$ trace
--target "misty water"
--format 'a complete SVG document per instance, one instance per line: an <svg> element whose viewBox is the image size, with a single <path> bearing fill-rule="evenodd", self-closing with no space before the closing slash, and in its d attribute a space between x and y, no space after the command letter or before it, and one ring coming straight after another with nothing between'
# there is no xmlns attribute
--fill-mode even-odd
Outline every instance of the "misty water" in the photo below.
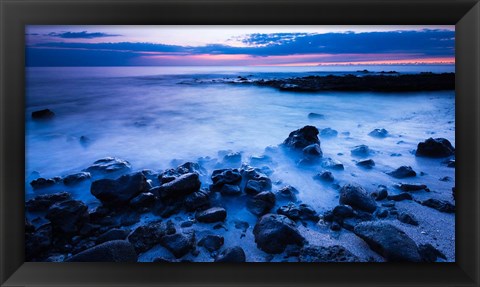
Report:
<svg viewBox="0 0 480 287"><path fill-rule="evenodd" d="M26 199L43 192L31 190L30 180L39 176L47 178L71 174L86 168L96 160L109 156L130 161L133 170L151 169L157 171L177 166L186 161L197 162L200 157L221 161L221 151L242 152L242 162L249 163L251 157L264 155L266 147L274 147L283 142L290 132L306 125L315 125L318 129L331 128L338 131L338 137L320 138L323 155L344 163L345 171L332 171L338 183L357 182L372 192L381 183L390 188L399 181L385 174L403 165L411 166L417 173L424 172L423 176L401 181L426 184L438 199L450 199L455 177L454 170L441 163L443 159L428 159L415 157L414 152L418 143L430 137L444 137L455 146L455 91L395 93L353 92L328 92L302 93L279 91L273 88L220 83L200 84L198 80L218 80L240 76L265 78L352 73L365 68L372 71L393 70L408 73L417 73L422 71L445 72L454 71L451 66L423 67L314 67L290 68L207 67L28 68L26 72ZM298 198L322 213L338 204L338 191L313 179L319 168L298 167L290 155L278 151L266 165L274 172L270 175L274 191L288 184L300 190ZM454 261L454 216L441 214L438 218L424 218L425 225L434 230L441 224L445 234L440 249ZM367 145L376 152L370 157L376 162L373 170L362 169L354 164L360 159L350 155L351 148L361 144ZM228 218L242 218L254 225L256 218L244 208L232 202ZM55 117L49 121L32 121L31 112L46 108L54 111ZM74 196L92 206L98 203L87 188L73 190ZM381 139L372 137L367 134L375 128L385 128L391 136ZM410 227L401 227L411 236L421 242L431 240ZM257 250L251 242L246 254L252 258L262 257L263 252ZM332 240L330 235L306 236L312 240ZM348 244L354 244L350 235L344 234L338 239ZM308 113L324 114L324 119L308 119ZM226 242L237 234L225 232ZM438 180L447 175L454 180L447 182ZM209 175L214 168L212 163L206 167ZM316 231L314 227L304 233Z"/></svg>

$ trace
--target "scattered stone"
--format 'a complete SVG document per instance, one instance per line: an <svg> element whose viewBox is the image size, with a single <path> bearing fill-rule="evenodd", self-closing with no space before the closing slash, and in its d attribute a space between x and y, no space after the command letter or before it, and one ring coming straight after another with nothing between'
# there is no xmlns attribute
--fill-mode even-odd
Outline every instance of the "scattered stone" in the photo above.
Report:
<svg viewBox="0 0 480 287"><path fill-rule="evenodd" d="M311 220L315 222L319 221L319 217L316 211L310 205L302 203L302 204L299 205L300 213L300 219L305 220Z"/></svg>
<svg viewBox="0 0 480 287"><path fill-rule="evenodd" d="M354 212L352 207L348 205L338 205L332 210L332 214L337 217L344 218L349 218L354 216Z"/></svg>
<svg viewBox="0 0 480 287"><path fill-rule="evenodd" d="M42 109L44 110L33 111L31 115L33 120L47 120L53 118L55 115L55 113L49 109Z"/></svg>
<svg viewBox="0 0 480 287"><path fill-rule="evenodd" d="M137 262L137 255L134 248L132 244L127 241L123 240L112 240L114 241L109 241L96 246L81 252L71 257L66 260L68 262Z"/></svg>
<svg viewBox="0 0 480 287"><path fill-rule="evenodd" d="M293 203L289 203L288 205L282 206L277 209L277 213L283 215L284 215L291 219L295 221L299 219L300 219L300 209Z"/></svg>
<svg viewBox="0 0 480 287"><path fill-rule="evenodd" d="M34 231L36 232L26 232L25 237L25 255L26 261L31 261L34 259L39 259L43 257L44 253L48 251L51 248L53 240L52 228L51 224L46 224L41 226Z"/></svg>
<svg viewBox="0 0 480 287"><path fill-rule="evenodd" d="M273 254L282 253L285 249L286 246L291 244L303 246L306 240L301 235L297 229L294 221L283 215L271 214L267 214L262 216L255 226L253 232L258 248L268 253Z"/></svg>
<svg viewBox="0 0 480 287"><path fill-rule="evenodd" d="M63 178L63 183L68 186L72 186L80 183L81 182L91 178L91 174L88 172L79 172L81 173L72 174L67 176Z"/></svg>
<svg viewBox="0 0 480 287"><path fill-rule="evenodd" d="M60 202L54 204L49 208L45 217L47 219L52 223L53 230L61 235L74 234L78 233L81 227L88 221L89 217L88 208L83 202L74 200L68 200Z"/></svg>
<svg viewBox="0 0 480 287"><path fill-rule="evenodd" d="M130 170L131 166L129 162L121 159L111 157L107 157L96 161L91 166L84 170L84 171L92 173L105 173L122 172L126 172Z"/></svg>
<svg viewBox="0 0 480 287"><path fill-rule="evenodd" d="M216 235L207 235L201 239L198 243L198 246L202 246L210 252L212 252L218 250L224 243L224 239L222 236Z"/></svg>
<svg viewBox="0 0 480 287"><path fill-rule="evenodd" d="M321 165L324 168L334 170L344 170L344 166L343 165L340 161L330 158L326 158L322 160Z"/></svg>
<svg viewBox="0 0 480 287"><path fill-rule="evenodd" d="M221 187L220 192L221 194L225 196L236 196L241 195L242 192L240 186L237 185L225 184Z"/></svg>
<svg viewBox="0 0 480 287"><path fill-rule="evenodd" d="M334 220L330 226L330 229L333 231L340 231L341 229L341 225L337 222L335 221Z"/></svg>
<svg viewBox="0 0 480 287"><path fill-rule="evenodd" d="M452 204L446 201L431 198L421 202L422 205L433 208L441 212L448 213L455 213L455 205Z"/></svg>
<svg viewBox="0 0 480 287"><path fill-rule="evenodd" d="M401 230L390 224L381 221L374 222L363 222L354 227L354 233L365 241L369 245L371 249L383 256L388 261L394 262L399 261L420 262L421 258L417 246L413 240Z"/></svg>
<svg viewBox="0 0 480 287"><path fill-rule="evenodd" d="M132 199L144 191L148 191L148 187L145 176L140 172L129 175L124 175L115 180L111 179L101 179L93 182L90 189L91 193L105 205L108 206L118 206L125 205Z"/></svg>
<svg viewBox="0 0 480 287"><path fill-rule="evenodd" d="M441 258L445 260L447 260L446 256L445 255L430 244L422 244L418 246L420 255L421 255L423 261L426 262L432 263L437 261L437 258Z"/></svg>
<svg viewBox="0 0 480 287"><path fill-rule="evenodd" d="M224 208L218 207L212 207L212 208L199 212L196 213L196 220L200 222L208 223L212 223L224 221L227 215L226 211Z"/></svg>
<svg viewBox="0 0 480 287"><path fill-rule="evenodd" d="M372 151L370 150L368 146L364 145L357 145L359 146L355 146L351 151L351 155L353 156L360 157L366 157L371 154Z"/></svg>
<svg viewBox="0 0 480 287"><path fill-rule="evenodd" d="M375 165L375 162L371 159L366 159L368 160L363 160L356 163L357 166L368 169L372 169Z"/></svg>
<svg viewBox="0 0 480 287"><path fill-rule="evenodd" d="M420 156L437 158L446 157L454 155L455 149L448 140L443 138L438 138L434 139L430 138L418 144L416 152L416 156Z"/></svg>
<svg viewBox="0 0 480 287"><path fill-rule="evenodd" d="M321 130L320 131L320 137L327 138L337 137L338 133L339 132L335 130L330 128L325 128Z"/></svg>
<svg viewBox="0 0 480 287"><path fill-rule="evenodd" d="M210 191L206 190L202 190L195 192L188 195L184 198L184 204L185 208L187 211L191 211L202 210L210 207L211 202L210 201Z"/></svg>
<svg viewBox="0 0 480 287"><path fill-rule="evenodd" d="M380 201L388 197L388 191L386 187L387 186L381 185L380 184L377 188L377 190L371 193L371 197L375 199L376 201Z"/></svg>
<svg viewBox="0 0 480 287"><path fill-rule="evenodd" d="M418 222L413 215L406 213L400 213L399 215L398 213L397 219L401 222L412 225L417 226L420 224Z"/></svg>
<svg viewBox="0 0 480 287"><path fill-rule="evenodd" d="M354 208L366 211L371 213L375 211L376 207L376 203L367 193L364 188L357 184L345 184L340 191L340 198L339 200L340 204L349 205Z"/></svg>
<svg viewBox="0 0 480 287"><path fill-rule="evenodd" d="M61 181L61 177L57 177L49 179L41 178L40 176L40 178L33 180L30 183L33 189L41 189L50 187Z"/></svg>
<svg viewBox="0 0 480 287"><path fill-rule="evenodd" d="M387 217L389 213L387 209L382 208L378 208L380 209L377 209L375 213L376 217L382 219Z"/></svg>
<svg viewBox="0 0 480 287"><path fill-rule="evenodd" d="M159 188L159 193L161 197L166 198L178 198L195 192L200 189L201 183L199 179L199 175L196 173L188 173L182 175L175 179L167 183L162 184Z"/></svg>
<svg viewBox="0 0 480 287"><path fill-rule="evenodd" d="M316 144L320 145L320 142L318 138L319 131L316 127L307 125L300 129L294 131L290 133L288 137L283 143L284 146L296 149L302 149L312 144Z"/></svg>
<svg viewBox="0 0 480 287"><path fill-rule="evenodd" d="M275 204L275 196L272 192L268 191L264 191L264 192L259 193L252 198L250 198L247 202L247 209L253 214L257 216L260 216L265 214L268 213Z"/></svg>
<svg viewBox="0 0 480 287"><path fill-rule="evenodd" d="M161 245L170 251L176 258L180 258L184 256L191 251L195 249L195 234L193 230L182 233L177 233L163 236L161 240Z"/></svg>
<svg viewBox="0 0 480 287"><path fill-rule="evenodd" d="M299 261L302 262L359 262L360 259L342 246L337 245L325 247L321 246L312 246L305 246L300 250Z"/></svg>
<svg viewBox="0 0 480 287"><path fill-rule="evenodd" d="M429 191L426 185L422 184L413 184L403 183L399 183L394 185L396 188L406 192L411 192L418 191L422 190Z"/></svg>
<svg viewBox="0 0 480 287"><path fill-rule="evenodd" d="M160 243L161 239L166 235L176 234L176 230L173 223L170 221L165 222L152 222L145 225L140 226L133 231L128 237L128 242L132 243L137 253L141 253L146 251L150 249L156 245Z"/></svg>
<svg viewBox="0 0 480 287"><path fill-rule="evenodd" d="M387 199L390 200L396 201L411 200L413 199L412 195L410 193L402 192L402 193L395 195L391 195L387 196Z"/></svg>
<svg viewBox="0 0 480 287"><path fill-rule="evenodd" d="M48 210L53 204L71 199L71 197L70 193L64 192L59 192L61 193L48 194L36 196L35 198L31 199L26 202L26 209L31 212L42 212Z"/></svg>
<svg viewBox="0 0 480 287"><path fill-rule="evenodd" d="M254 180L248 180L247 182L244 190L247 194L251 195L255 195L265 191L270 191L272 187L271 179L267 178L260 178L262 179Z"/></svg>
<svg viewBox="0 0 480 287"><path fill-rule="evenodd" d="M313 158L319 158L323 156L323 153L321 149L319 144L312 144L302 149L303 154L308 158L312 159Z"/></svg>
<svg viewBox="0 0 480 287"><path fill-rule="evenodd" d="M332 173L329 171L324 171L318 174L313 177L316 181L317 180L324 182L332 182L334 181L334 177Z"/></svg>
<svg viewBox="0 0 480 287"><path fill-rule="evenodd" d="M245 262L246 260L246 256L244 250L239 246L233 246L235 247L231 247L224 250L215 258L215 262Z"/></svg>
<svg viewBox="0 0 480 287"><path fill-rule="evenodd" d="M402 166L397 169L391 172L387 172L387 174L391 176L399 179L411 177L415 177L416 176L416 172L409 166Z"/></svg>
<svg viewBox="0 0 480 287"><path fill-rule="evenodd" d="M323 119L326 117L322 114L315 113L311 112L313 113L309 113L308 116L309 119Z"/></svg>
<svg viewBox="0 0 480 287"><path fill-rule="evenodd" d="M99 236L98 237L96 241L97 244L100 244L108 241L117 240L125 240L127 237L129 233L128 231L122 229L114 228L116 229L111 229L104 233Z"/></svg>
<svg viewBox="0 0 480 287"><path fill-rule="evenodd" d="M279 198L279 199L283 199L295 202L297 201L296 194L298 194L299 193L297 189L289 185L287 185L280 189L279 190L277 194Z"/></svg>
<svg viewBox="0 0 480 287"><path fill-rule="evenodd" d="M368 135L372 137L380 138L384 138L388 136L388 131L382 128L383 129L375 129L371 131Z"/></svg>
<svg viewBox="0 0 480 287"><path fill-rule="evenodd" d="M145 193L141 193L135 197L130 201L130 206L133 208L137 209L144 208L148 208L152 206L155 202L156 199L154 194L150 192L143 192Z"/></svg>

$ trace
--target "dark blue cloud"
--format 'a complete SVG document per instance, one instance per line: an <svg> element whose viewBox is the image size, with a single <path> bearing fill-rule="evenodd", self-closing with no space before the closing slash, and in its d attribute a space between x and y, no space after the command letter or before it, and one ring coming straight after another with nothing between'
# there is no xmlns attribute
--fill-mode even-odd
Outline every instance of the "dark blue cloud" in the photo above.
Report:
<svg viewBox="0 0 480 287"><path fill-rule="evenodd" d="M120 36L122 35L111 34L99 32L91 32L83 31L81 32L66 32L58 33L54 32L47 34L47 36L68 39L87 39L100 38L107 37Z"/></svg>

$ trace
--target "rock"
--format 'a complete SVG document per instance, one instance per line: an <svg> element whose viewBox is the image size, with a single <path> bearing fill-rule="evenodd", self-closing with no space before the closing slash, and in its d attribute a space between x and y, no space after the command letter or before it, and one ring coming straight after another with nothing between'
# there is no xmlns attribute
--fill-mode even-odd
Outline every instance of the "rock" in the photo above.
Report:
<svg viewBox="0 0 480 287"><path fill-rule="evenodd" d="M108 206L119 206L126 205L128 202L141 193L148 191L148 185L145 176L140 172L129 175L124 175L115 180L111 179L101 179L93 182L90 189L91 193L105 205Z"/></svg>
<svg viewBox="0 0 480 287"><path fill-rule="evenodd" d="M161 240L161 244L173 254L176 258L180 258L184 256L191 251L195 249L195 234L193 230L187 232L181 233L177 233L169 235L165 235Z"/></svg>
<svg viewBox="0 0 480 287"><path fill-rule="evenodd" d="M364 145L357 145L359 146L355 146L351 151L351 155L353 156L360 157L366 157L372 153L368 146Z"/></svg>
<svg viewBox="0 0 480 287"><path fill-rule="evenodd" d="M315 222L319 221L319 217L316 211L310 205L302 203L302 204L299 205L300 214L300 218L304 220L311 220Z"/></svg>
<svg viewBox="0 0 480 287"><path fill-rule="evenodd" d="M115 229L111 229L104 233L99 236L98 237L96 241L97 244L100 244L108 241L117 240L125 240L127 237L129 233L129 232L125 230L114 228Z"/></svg>
<svg viewBox="0 0 480 287"><path fill-rule="evenodd" d="M275 195L270 191L265 191L255 195L254 197L249 199L247 202L247 209L253 214L257 216L260 216L265 214L268 213L275 204Z"/></svg>
<svg viewBox="0 0 480 287"><path fill-rule="evenodd" d="M341 188L340 193L340 198L339 200L340 204L349 205L356 209L364 210L371 213L375 211L376 207L376 203L375 202L360 185L354 184L346 184Z"/></svg>
<svg viewBox="0 0 480 287"><path fill-rule="evenodd" d="M418 144L416 152L416 156L430 157L437 158L446 157L454 155L455 149L448 140L443 138L438 138L434 139L430 138Z"/></svg>
<svg viewBox="0 0 480 287"><path fill-rule="evenodd" d="M357 166L368 169L372 169L375 165L375 162L371 159L366 159L368 160L363 160L356 163Z"/></svg>
<svg viewBox="0 0 480 287"><path fill-rule="evenodd" d="M375 191L371 193L371 197L375 199L376 201L380 201L388 197L388 191L385 185L379 185L376 191Z"/></svg>
<svg viewBox="0 0 480 287"><path fill-rule="evenodd" d="M141 253L146 251L150 249L156 245L160 243L161 239L166 235L170 235L176 233L176 230L173 223L170 221L165 222L155 222L149 223L145 225L140 226L133 231L127 238L130 243L132 243L137 253Z"/></svg>
<svg viewBox="0 0 480 287"><path fill-rule="evenodd" d="M387 209L382 208L378 208L380 209L377 209L375 213L376 217L382 219L387 217L389 213Z"/></svg>
<svg viewBox="0 0 480 287"><path fill-rule="evenodd" d="M383 129L375 129L371 131L368 135L372 137L380 138L384 138L388 136L388 131L382 128Z"/></svg>
<svg viewBox="0 0 480 287"><path fill-rule="evenodd" d="M33 189L40 189L50 187L61 181L61 178L59 177L54 177L56 178L47 179L43 178L39 178L31 181L30 184L31 185Z"/></svg>
<svg viewBox="0 0 480 287"><path fill-rule="evenodd" d="M202 175L206 174L206 171L197 163L191 162L187 162L179 166L175 169L175 172L179 175L181 175L189 173L196 173L200 175Z"/></svg>
<svg viewBox="0 0 480 287"><path fill-rule="evenodd" d="M122 240L112 240L114 241L109 241L96 246L81 252L71 257L66 260L68 262L137 262L137 255L133 246L128 241Z"/></svg>
<svg viewBox="0 0 480 287"><path fill-rule="evenodd" d="M428 191L427 186L423 184L411 184L403 183L399 183L394 185L397 189L399 189L403 191L410 192L423 190Z"/></svg>
<svg viewBox="0 0 480 287"><path fill-rule="evenodd" d="M84 171L89 172L93 174L95 173L98 174L107 173L122 172L126 172L130 170L131 166L129 162L121 159L111 157L107 157L96 161L91 166L84 170Z"/></svg>
<svg viewBox="0 0 480 287"><path fill-rule="evenodd" d="M452 178L448 176L445 176L439 179L439 180L444 182L448 182L452 181Z"/></svg>
<svg viewBox="0 0 480 287"><path fill-rule="evenodd" d="M431 263L437 261L437 258L441 258L445 260L447 260L446 256L445 255L430 244L422 244L418 246L420 255L421 255L422 259L422 261Z"/></svg>
<svg viewBox="0 0 480 287"><path fill-rule="evenodd" d="M339 223L335 221L334 220L330 226L330 229L333 231L340 231L342 227L341 227Z"/></svg>
<svg viewBox="0 0 480 287"><path fill-rule="evenodd" d="M153 193L149 192L143 192L145 193L141 193L132 199L131 198L130 203L129 205L133 208L137 209L144 208L148 208L152 206L155 202L155 196Z"/></svg>
<svg viewBox="0 0 480 287"><path fill-rule="evenodd" d="M348 205L338 205L332 210L332 214L335 216L342 218L349 218L354 216L354 212L352 207Z"/></svg>
<svg viewBox="0 0 480 287"><path fill-rule="evenodd" d="M60 202L54 204L49 208L45 217L52 223L53 230L61 235L73 234L77 233L84 224L88 221L89 217L88 208L83 202L74 200L68 200Z"/></svg>
<svg viewBox="0 0 480 287"><path fill-rule="evenodd" d="M250 164L253 166L258 166L264 164L270 163L272 162L272 158L270 156L266 155L262 155L258 156L251 156L250 159Z"/></svg>
<svg viewBox="0 0 480 287"><path fill-rule="evenodd" d="M237 185L225 184L221 187L220 192L221 194L225 196L236 196L241 195L242 191L241 192L240 186Z"/></svg>
<svg viewBox="0 0 480 287"><path fill-rule="evenodd" d="M332 182L334 181L334 177L332 173L329 171L324 171L318 174L313 177L316 181L317 180L324 182Z"/></svg>
<svg viewBox="0 0 480 287"><path fill-rule="evenodd" d="M334 170L344 170L344 166L343 165L340 161L330 158L326 158L322 160L321 165L324 168Z"/></svg>
<svg viewBox="0 0 480 287"><path fill-rule="evenodd" d="M320 131L320 137L326 138L337 137L338 133L339 132L335 130L330 128L325 128L321 130Z"/></svg>
<svg viewBox="0 0 480 287"><path fill-rule="evenodd" d="M46 224L37 228L35 232L26 232L25 237L25 257L26 261L31 261L34 259L41 259L45 253L51 248L53 240L52 228L51 224Z"/></svg>
<svg viewBox="0 0 480 287"><path fill-rule="evenodd" d="M311 112L313 113L309 113L308 116L309 119L323 119L326 117L322 114L315 113Z"/></svg>
<svg viewBox="0 0 480 287"><path fill-rule="evenodd" d="M91 174L88 172L79 172L81 173L72 174L67 176L63 178L63 183L68 186L72 186L77 184L81 182L91 178Z"/></svg>
<svg viewBox="0 0 480 287"><path fill-rule="evenodd" d="M455 205L452 204L446 201L431 198L421 202L422 205L433 208L441 212L448 213L455 213Z"/></svg>
<svg viewBox="0 0 480 287"><path fill-rule="evenodd" d="M302 149L303 154L309 158L318 158L323 156L323 153L321 149L319 144L312 144Z"/></svg>
<svg viewBox="0 0 480 287"><path fill-rule="evenodd" d="M44 110L33 111L31 115L33 120L47 120L53 118L55 115L55 113L49 109L42 109Z"/></svg>
<svg viewBox="0 0 480 287"><path fill-rule="evenodd" d="M245 193L249 194L250 195L255 195L264 191L270 191L272 187L272 184L270 179L265 177L257 180L248 180L246 184L244 189Z"/></svg>
<svg viewBox="0 0 480 287"><path fill-rule="evenodd" d="M421 258L417 246L413 240L401 230L390 224L380 221L375 222L363 222L354 227L354 233L365 241L369 245L371 249L383 256L387 261L396 262L401 261L416 262L420 262Z"/></svg>
<svg viewBox="0 0 480 287"><path fill-rule="evenodd" d="M210 207L210 192L207 190L201 190L190 194L185 197L184 202L185 209L188 211L193 211L205 209L209 207Z"/></svg>
<svg viewBox="0 0 480 287"><path fill-rule="evenodd" d="M222 236L216 235L207 235L201 239L198 243L198 246L202 246L210 252L212 252L218 250L224 243L224 239Z"/></svg>
<svg viewBox="0 0 480 287"><path fill-rule="evenodd" d="M223 163L226 164L237 165L237 166L241 164L242 156L240 152L233 152L226 154L223 158Z"/></svg>
<svg viewBox="0 0 480 287"><path fill-rule="evenodd" d="M455 159L451 159L446 162L447 166L447 167L451 168L455 168L456 164L455 163Z"/></svg>
<svg viewBox="0 0 480 287"><path fill-rule="evenodd" d="M412 225L417 226L420 224L418 222L413 215L407 213L401 212L397 217L397 219L401 222Z"/></svg>
<svg viewBox="0 0 480 287"><path fill-rule="evenodd" d="M319 131L316 127L307 125L300 129L294 131L290 133L287 139L283 143L284 146L289 147L295 149L303 149L309 145L316 144L320 145L320 142L318 138Z"/></svg>
<svg viewBox="0 0 480 287"><path fill-rule="evenodd" d="M289 185L288 185L278 190L278 191L277 195L279 200L283 200L282 199L290 201L295 202L297 201L296 194L298 194L299 193L297 189Z"/></svg>
<svg viewBox="0 0 480 287"><path fill-rule="evenodd" d="M400 179L410 177L414 177L416 176L416 172L409 166L402 166L397 169L391 172L387 172L387 174L393 177Z"/></svg>
<svg viewBox="0 0 480 287"><path fill-rule="evenodd" d="M215 258L215 262L236 262L240 263L246 261L246 256L244 250L239 246L233 246L235 247L231 247L224 250Z"/></svg>
<svg viewBox="0 0 480 287"><path fill-rule="evenodd" d="M210 223L219 222L224 221L227 215L226 211L224 208L220 207L212 207L212 208L199 212L197 212L195 217L199 222Z"/></svg>
<svg viewBox="0 0 480 287"><path fill-rule="evenodd" d="M48 210L53 204L71 199L71 197L70 193L64 192L59 192L61 193L48 194L36 196L36 197L27 201L25 205L27 210L31 212L42 212Z"/></svg>
<svg viewBox="0 0 480 287"><path fill-rule="evenodd" d="M270 254L277 254L283 252L288 244L304 246L305 240L297 229L294 222L284 215L266 214L260 218L254 228L253 232L258 248Z"/></svg>
<svg viewBox="0 0 480 287"><path fill-rule="evenodd" d="M289 218L295 221L299 219L300 219L300 209L293 203L289 203L288 205L282 206L277 209L277 213L288 217Z"/></svg>
<svg viewBox="0 0 480 287"><path fill-rule="evenodd" d="M211 177L212 181L214 184L214 186L219 188L223 186L224 184L239 185L242 180L242 175L239 171L238 169L222 169L218 170L214 170Z"/></svg>
<svg viewBox="0 0 480 287"><path fill-rule="evenodd" d="M321 246L312 246L305 246L300 250L299 261L302 262L359 262L360 259L342 246L337 245L325 247Z"/></svg>
<svg viewBox="0 0 480 287"><path fill-rule="evenodd" d="M165 198L167 197L172 198L176 198L184 196L195 192L200 189L201 183L199 179L199 175L196 173L188 173L178 177L174 180L167 183L162 184L159 188L159 193L161 197Z"/></svg>
<svg viewBox="0 0 480 287"><path fill-rule="evenodd" d="M249 227L250 226L248 222L239 220L235 220L234 223L235 228L238 229L242 230L243 232L247 232L246 231Z"/></svg>
<svg viewBox="0 0 480 287"><path fill-rule="evenodd" d="M408 193L404 192L401 193L396 195L391 195L387 196L387 199L390 200L396 201L411 200L413 199L412 195Z"/></svg>

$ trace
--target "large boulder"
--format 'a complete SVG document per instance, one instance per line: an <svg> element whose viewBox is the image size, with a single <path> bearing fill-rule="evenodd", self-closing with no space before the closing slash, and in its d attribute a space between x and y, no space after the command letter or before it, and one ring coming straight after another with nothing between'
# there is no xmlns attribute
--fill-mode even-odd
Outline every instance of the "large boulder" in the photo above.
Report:
<svg viewBox="0 0 480 287"><path fill-rule="evenodd" d="M252 198L250 198L247 202L247 209L253 214L257 216L259 216L263 215L267 213L272 209L275 204L275 194L270 191L265 191L260 193L259 193Z"/></svg>
<svg viewBox="0 0 480 287"><path fill-rule="evenodd" d="M438 158L446 157L454 155L455 149L447 139L441 138L430 138L422 142L417 145L416 156L420 156Z"/></svg>
<svg viewBox="0 0 480 287"><path fill-rule="evenodd" d="M36 196L35 198L31 199L26 202L26 209L31 212L42 212L48 210L53 204L71 199L71 194L66 192L59 192L61 193L48 194Z"/></svg>
<svg viewBox="0 0 480 287"><path fill-rule="evenodd" d="M49 208L45 217L51 222L53 227L54 231L62 235L73 234L77 233L84 224L88 221L89 217L88 208L83 202L74 200L68 200L56 203Z"/></svg>
<svg viewBox="0 0 480 287"><path fill-rule="evenodd" d="M133 231L128 237L128 241L133 245L137 253L141 253L146 251L150 249L157 244L159 244L164 236L174 234L176 233L176 229L171 221L165 222L154 222L144 225L140 226Z"/></svg>
<svg viewBox="0 0 480 287"><path fill-rule="evenodd" d="M235 247L228 248L224 250L219 254L217 256L215 259L215 262L235 262L239 263L247 261L246 260L246 256L244 250L239 246L233 246Z"/></svg>
<svg viewBox="0 0 480 287"><path fill-rule="evenodd" d="M103 158L96 161L91 166L84 170L84 171L96 174L114 173L119 172L126 172L130 170L131 166L129 162L125 160L120 159L111 157L106 157L108 158Z"/></svg>
<svg viewBox="0 0 480 287"><path fill-rule="evenodd" d="M201 183L199 179L199 175L196 173L187 173L180 176L169 182L162 184L158 189L159 194L163 198L178 198L195 192L200 189Z"/></svg>
<svg viewBox="0 0 480 287"><path fill-rule="evenodd" d="M81 182L91 178L91 174L88 172L80 172L74 174L68 175L63 178L63 183L68 186L72 186L80 183Z"/></svg>
<svg viewBox="0 0 480 287"><path fill-rule="evenodd" d="M416 172L409 166L402 166L391 172L387 172L387 174L395 178L401 179L404 178L410 177L414 177L416 176Z"/></svg>
<svg viewBox="0 0 480 287"><path fill-rule="evenodd" d="M144 175L140 172L129 175L124 175L115 180L111 179L102 179L94 181L91 186L91 193L102 202L105 206L118 206L125 205L136 196L145 191L148 191L148 184Z"/></svg>
<svg viewBox="0 0 480 287"><path fill-rule="evenodd" d="M212 190L219 191L225 184L232 185L238 185L240 184L242 180L242 176L239 170L237 169L220 169L218 170L213 170L211 178L213 183L211 187Z"/></svg>
<svg viewBox="0 0 480 287"><path fill-rule="evenodd" d="M83 251L71 257L66 260L68 262L137 262L137 255L134 248L132 244L127 241L123 240L112 240Z"/></svg>
<svg viewBox="0 0 480 287"><path fill-rule="evenodd" d="M307 125L300 129L294 131L290 133L287 139L286 138L282 145L292 148L301 150L310 145L315 144L321 145L318 137L319 132L316 127Z"/></svg>
<svg viewBox="0 0 480 287"><path fill-rule="evenodd" d="M342 246L336 245L332 246L325 247L321 246L305 246L300 250L299 259L300 262L359 262L360 259Z"/></svg>
<svg viewBox="0 0 480 287"><path fill-rule="evenodd" d="M283 215L273 214L267 214L262 216L255 226L253 232L258 248L268 253L275 254L282 253L288 245L295 245L304 246L305 240L296 227L295 222Z"/></svg>
<svg viewBox="0 0 480 287"><path fill-rule="evenodd" d="M341 188L340 193L340 197L339 202L340 204L349 205L354 208L373 213L377 207L374 199L368 195L364 188L359 185L355 184L346 184Z"/></svg>
<svg viewBox="0 0 480 287"><path fill-rule="evenodd" d="M201 190L190 194L185 197L184 202L185 209L188 211L192 211L204 209L210 207L210 191L208 190Z"/></svg>
<svg viewBox="0 0 480 287"><path fill-rule="evenodd" d="M51 187L60 182L61 182L61 178L60 177L56 177L48 179L46 179L41 177L31 181L30 184L32 187L32 188L36 190L39 189Z"/></svg>
<svg viewBox="0 0 480 287"><path fill-rule="evenodd" d="M388 261L396 262L400 261L417 262L421 262L421 257L419 253L418 248L414 241L405 233L396 227L388 223L380 221L376 222L371 221L359 223L354 229L354 233L365 241L369 245L371 249L375 251L384 257Z"/></svg>
<svg viewBox="0 0 480 287"><path fill-rule="evenodd" d="M195 234L193 230L182 233L177 233L164 236L161 241L161 245L170 251L176 258L180 258L184 256L191 251L195 249Z"/></svg>

